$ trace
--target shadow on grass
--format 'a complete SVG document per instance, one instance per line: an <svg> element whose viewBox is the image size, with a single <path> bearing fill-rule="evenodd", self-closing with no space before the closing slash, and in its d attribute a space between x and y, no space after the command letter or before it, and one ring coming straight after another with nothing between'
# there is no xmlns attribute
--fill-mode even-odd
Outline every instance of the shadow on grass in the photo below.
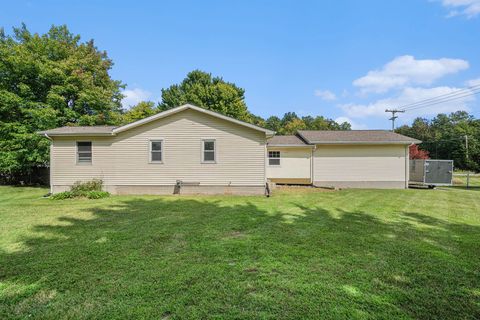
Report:
<svg viewBox="0 0 480 320"><path fill-rule="evenodd" d="M480 191L480 186L471 186L467 188L466 186L452 186L447 188L457 190L476 191Z"/></svg>
<svg viewBox="0 0 480 320"><path fill-rule="evenodd" d="M62 225L35 226L38 237L23 239L28 250L12 253L0 252L0 318L42 318L255 318L366 318L476 318L480 317L479 228L471 225L450 223L415 212L400 212L386 222L364 212L328 211L321 207L311 208L298 204L286 211L272 209L263 202L232 205L211 199L167 198L120 200L116 204L87 210L93 214L93 219L85 220L61 217Z"/></svg>

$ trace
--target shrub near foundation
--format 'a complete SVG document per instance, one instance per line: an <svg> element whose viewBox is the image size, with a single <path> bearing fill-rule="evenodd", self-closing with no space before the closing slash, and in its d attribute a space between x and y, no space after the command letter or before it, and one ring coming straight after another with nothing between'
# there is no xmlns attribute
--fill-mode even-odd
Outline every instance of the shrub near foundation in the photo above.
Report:
<svg viewBox="0 0 480 320"><path fill-rule="evenodd" d="M102 190L103 181L99 179L95 179L85 182L81 182L79 181L75 182L70 191L61 192L54 195L53 194L51 198L55 200L61 200L65 199L74 198L85 197L89 199L97 199L104 198L110 196L110 193Z"/></svg>

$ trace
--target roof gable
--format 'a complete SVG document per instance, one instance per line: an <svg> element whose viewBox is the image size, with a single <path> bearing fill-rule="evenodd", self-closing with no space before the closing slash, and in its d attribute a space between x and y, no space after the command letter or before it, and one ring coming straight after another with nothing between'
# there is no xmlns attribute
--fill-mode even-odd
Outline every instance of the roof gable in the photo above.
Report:
<svg viewBox="0 0 480 320"><path fill-rule="evenodd" d="M269 130L252 124L229 117L216 112L215 112L202 108L190 104L186 104L181 106L167 110L146 118L137 121L117 128L113 129L113 134L119 133L151 122L159 119L167 117L176 113L181 112L188 109L197 111L203 113L243 126L259 131L263 132L268 135L274 135L274 131Z"/></svg>

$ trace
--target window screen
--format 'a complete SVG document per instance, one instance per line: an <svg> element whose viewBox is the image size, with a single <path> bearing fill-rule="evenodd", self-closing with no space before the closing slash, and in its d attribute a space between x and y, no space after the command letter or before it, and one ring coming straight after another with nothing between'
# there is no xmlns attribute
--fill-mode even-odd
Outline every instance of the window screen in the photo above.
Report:
<svg viewBox="0 0 480 320"><path fill-rule="evenodd" d="M280 165L280 151L269 151L268 155L269 157L269 165Z"/></svg>
<svg viewBox="0 0 480 320"><path fill-rule="evenodd" d="M215 156L215 140L211 139L207 140L203 140L203 162L214 162L216 161Z"/></svg>
<svg viewBox="0 0 480 320"><path fill-rule="evenodd" d="M77 163L91 163L92 161L92 142L77 142Z"/></svg>
<svg viewBox="0 0 480 320"><path fill-rule="evenodd" d="M163 145L163 141L161 140L153 140L151 141L150 142L150 151L151 155L150 156L150 161L153 162L162 162Z"/></svg>

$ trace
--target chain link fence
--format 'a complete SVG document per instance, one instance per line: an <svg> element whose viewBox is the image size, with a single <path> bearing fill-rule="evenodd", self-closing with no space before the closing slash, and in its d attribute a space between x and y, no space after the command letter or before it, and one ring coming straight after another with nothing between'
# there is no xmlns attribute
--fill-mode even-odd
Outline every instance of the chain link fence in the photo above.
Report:
<svg viewBox="0 0 480 320"><path fill-rule="evenodd" d="M480 173L466 172L455 172L453 175L453 187L461 189L479 189L480 191Z"/></svg>

